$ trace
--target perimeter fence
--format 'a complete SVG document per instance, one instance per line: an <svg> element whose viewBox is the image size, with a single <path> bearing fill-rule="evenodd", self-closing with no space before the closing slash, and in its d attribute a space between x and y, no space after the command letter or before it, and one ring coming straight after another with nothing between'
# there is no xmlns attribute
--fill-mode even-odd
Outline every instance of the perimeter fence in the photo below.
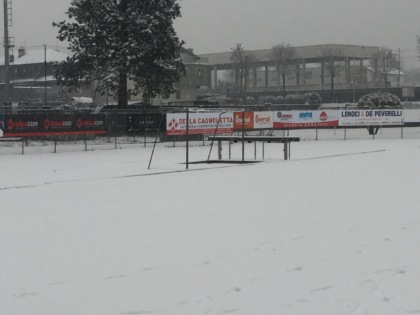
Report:
<svg viewBox="0 0 420 315"><path fill-rule="evenodd" d="M0 124L4 138L16 137L24 140L27 147L46 148L46 152L54 152L66 150L90 150L118 148L135 145L146 146L151 143L162 142L168 142L172 146L183 145L184 140L197 141L199 145L207 145L207 136L217 133L217 130L201 133L191 133L187 135L181 132L173 136L168 130L168 115L186 115L186 107L152 107L142 106L119 109L114 106L106 106L91 108L60 107L60 108L0 108ZM413 109L405 110L409 118L399 125L391 125L377 126L377 133L372 133L369 126L340 126L334 123L325 123L339 118L331 114L331 110L321 110L303 105L296 107L278 107L270 105L244 106L232 108L212 107L188 108L190 115L201 115L198 113L211 113L215 115L222 113L235 112L240 113L244 111L252 114L253 119L257 119L259 113L270 113L270 117L278 123L268 127L263 125L257 129L245 127L246 135L282 135L297 136L304 140L342 140L365 139L395 139L420 138L420 109ZM4 151L20 152L20 143L5 142L0 144ZM286 124L287 119L291 119L292 115L302 120L302 122ZM232 128L231 134L240 134L241 130ZM314 124L309 121L314 118L319 119ZM30 153L31 149L24 151Z"/></svg>

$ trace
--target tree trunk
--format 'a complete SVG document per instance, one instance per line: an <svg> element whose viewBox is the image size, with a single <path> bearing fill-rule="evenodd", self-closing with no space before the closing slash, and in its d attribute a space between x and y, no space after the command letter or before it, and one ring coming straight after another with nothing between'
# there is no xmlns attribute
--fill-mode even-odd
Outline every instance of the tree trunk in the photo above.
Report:
<svg viewBox="0 0 420 315"><path fill-rule="evenodd" d="M125 69L126 61L122 61L125 63L120 65L118 83L118 108L122 109L123 108L127 108L128 104L128 95L127 91L128 89L128 85L127 81L128 79L127 70ZM123 21L121 25L121 32L120 36L123 43L128 42L129 37L128 32L128 28L127 21ZM129 0L121 0L119 9L124 17L127 13Z"/></svg>
<svg viewBox="0 0 420 315"><path fill-rule="evenodd" d="M128 95L127 88L128 90L127 80L127 73L125 72L123 72L119 74L119 78L118 95L118 108L127 108L128 104Z"/></svg>
<svg viewBox="0 0 420 315"><path fill-rule="evenodd" d="M283 96L285 99L286 95L286 75L284 71L282 74L283 93Z"/></svg>

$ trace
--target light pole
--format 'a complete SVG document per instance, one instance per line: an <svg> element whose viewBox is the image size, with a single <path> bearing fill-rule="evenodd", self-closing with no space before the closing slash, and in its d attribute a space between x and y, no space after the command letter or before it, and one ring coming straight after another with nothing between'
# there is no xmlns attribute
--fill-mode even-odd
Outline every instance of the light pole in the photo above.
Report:
<svg viewBox="0 0 420 315"><path fill-rule="evenodd" d="M5 61L4 78L5 82L4 95L4 105L9 104L10 100L10 78L9 74L10 60L9 51L10 47L9 28L9 8L8 4L9 4L8 0L4 0L4 43Z"/></svg>
<svg viewBox="0 0 420 315"><path fill-rule="evenodd" d="M401 87L401 52L399 47L398 50L398 87Z"/></svg>

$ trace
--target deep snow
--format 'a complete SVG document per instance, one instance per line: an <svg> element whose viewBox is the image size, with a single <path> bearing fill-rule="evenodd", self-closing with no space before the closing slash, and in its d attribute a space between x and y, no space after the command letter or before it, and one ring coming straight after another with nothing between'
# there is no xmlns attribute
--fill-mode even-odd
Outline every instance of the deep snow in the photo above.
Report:
<svg viewBox="0 0 420 315"><path fill-rule="evenodd" d="M82 143L59 145L57 154L52 154L52 144L30 143L22 157L19 145L2 145L0 152L1 165L0 278L0 314L84 315L143 314L274 314L360 314L387 315L420 313L420 253L420 199L418 177L420 166L420 129L406 127L403 140L399 129L382 130L374 140L363 130L349 130L345 142L342 130L321 130L315 142L315 131L295 131L290 134L301 136L303 141L292 145L292 161L282 161L282 144L265 144L265 162L245 165L225 164L192 164L189 171L184 171L185 147L181 144L158 144L151 169L146 170L153 146L120 142L116 151L113 143L89 144L87 153ZM191 161L206 160L210 148L194 142L190 149ZM247 160L254 159L254 144L246 144ZM232 146L234 158L240 158L240 143ZM260 159L261 144L256 148Z"/></svg>

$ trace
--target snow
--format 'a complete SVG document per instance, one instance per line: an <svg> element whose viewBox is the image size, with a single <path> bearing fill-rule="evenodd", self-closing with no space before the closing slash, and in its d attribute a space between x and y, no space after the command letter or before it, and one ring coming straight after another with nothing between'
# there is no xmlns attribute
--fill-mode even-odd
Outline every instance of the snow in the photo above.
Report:
<svg viewBox="0 0 420 315"><path fill-rule="evenodd" d="M420 228L418 177L420 162L420 128L405 128L403 140L399 128L382 130L373 138L364 130L347 130L347 141L342 130L321 130L315 142L315 131L295 131L290 134L301 136L302 142L292 144L291 161L283 161L281 144L265 144L265 162L250 164L192 164L185 170L185 144L166 143L157 145L151 169L147 169L153 145L119 139L117 151L113 142L89 143L87 153L82 143L59 144L55 155L51 143L30 143L21 156L19 144L2 144L0 151L2 181L0 185L1 210L0 231L0 290L2 314L102 314L247 314L375 314L387 315L420 313L420 256L419 252ZM190 161L206 160L210 148L195 141L190 149ZM254 160L254 144L246 144L246 160ZM232 156L239 160L241 144L233 144ZM261 144L257 145L257 154L260 161ZM223 152L225 159L228 151L226 144Z"/></svg>

